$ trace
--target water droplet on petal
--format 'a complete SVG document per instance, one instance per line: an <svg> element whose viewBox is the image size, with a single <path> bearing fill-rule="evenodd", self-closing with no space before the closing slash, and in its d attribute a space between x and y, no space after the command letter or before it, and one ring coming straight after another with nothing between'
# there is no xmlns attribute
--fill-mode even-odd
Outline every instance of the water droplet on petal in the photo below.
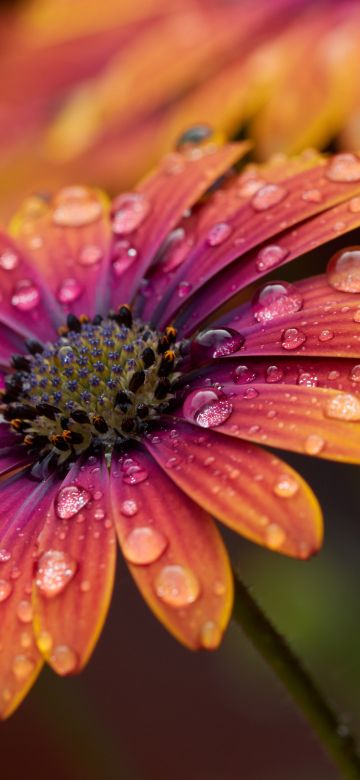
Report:
<svg viewBox="0 0 360 780"><path fill-rule="evenodd" d="M350 375L351 380L354 382L360 382L360 364L356 364L352 369Z"/></svg>
<svg viewBox="0 0 360 780"><path fill-rule="evenodd" d="M275 523L271 523L266 527L265 532L265 537L267 546L271 549L277 550L282 546L286 539L286 535L282 528Z"/></svg>
<svg viewBox="0 0 360 780"><path fill-rule="evenodd" d="M120 240L115 242L113 249L112 268L116 276L121 276L127 269L133 265L138 255L137 250L126 240Z"/></svg>
<svg viewBox="0 0 360 780"><path fill-rule="evenodd" d="M75 670L77 664L77 660L75 652L71 648L66 645L60 645L55 647L51 655L50 659L54 668L58 674L63 675L69 674Z"/></svg>
<svg viewBox="0 0 360 780"><path fill-rule="evenodd" d="M349 202L349 211L352 213L359 213L360 211L360 196L356 196L352 198L351 198Z"/></svg>
<svg viewBox="0 0 360 780"><path fill-rule="evenodd" d="M200 427L209 428L217 427L226 421L232 413L233 409L231 402L226 397L220 397L216 391L211 389L199 389L191 392L187 397L183 406L183 413L186 419L196 422Z"/></svg>
<svg viewBox="0 0 360 780"><path fill-rule="evenodd" d="M57 298L60 303L65 304L73 303L75 301L80 297L84 290L83 286L74 278L66 278L61 284L58 289L57 294Z"/></svg>
<svg viewBox="0 0 360 780"><path fill-rule="evenodd" d="M334 332L328 329L323 329L320 333L318 338L320 342L326 342L333 339L334 335Z"/></svg>
<svg viewBox="0 0 360 780"><path fill-rule="evenodd" d="M8 561L11 557L11 553L7 550L5 548L1 548L3 549L0 549L0 563L3 563Z"/></svg>
<svg viewBox="0 0 360 780"><path fill-rule="evenodd" d="M13 672L18 681L22 681L29 677L35 668L35 663L33 659L29 658L26 655L20 654L15 656L13 663Z"/></svg>
<svg viewBox="0 0 360 780"><path fill-rule="evenodd" d="M323 195L320 190L313 188L315 189L310 189L303 192L301 197L304 201L314 203L318 203L322 202L323 198Z"/></svg>
<svg viewBox="0 0 360 780"><path fill-rule="evenodd" d="M148 199L143 193L123 193L116 198L113 202L111 211L112 221L112 228L114 233L125 235L129 234L138 228L143 222L147 216L150 210L150 204Z"/></svg>
<svg viewBox="0 0 360 780"><path fill-rule="evenodd" d="M196 601L200 593L200 586L196 576L191 570L180 565L168 565L161 570L155 581L155 590L158 597L167 604L176 607L183 607Z"/></svg>
<svg viewBox="0 0 360 780"><path fill-rule="evenodd" d="M238 351L244 343L244 338L239 332L229 328L209 329L199 332L192 342L191 349L192 355L197 364L200 361L206 361L213 358L228 356Z"/></svg>
<svg viewBox="0 0 360 780"><path fill-rule="evenodd" d="M11 304L21 311L31 311L40 303L40 292L38 287L29 279L25 279L18 281L12 293Z"/></svg>
<svg viewBox="0 0 360 780"><path fill-rule="evenodd" d="M193 244L193 239L187 238L184 228L177 228L170 233L165 242L160 252L159 264L164 272L169 272L174 270L182 264L186 258Z"/></svg>
<svg viewBox="0 0 360 780"><path fill-rule="evenodd" d="M58 550L48 550L39 559L35 581L38 588L42 594L48 598L52 598L63 592L66 587L73 578L77 568L76 562L65 552Z"/></svg>
<svg viewBox="0 0 360 780"><path fill-rule="evenodd" d="M18 605L16 612L17 616L20 621L24 623L28 623L32 621L33 615L33 610L31 602L27 600L22 600Z"/></svg>
<svg viewBox="0 0 360 780"><path fill-rule="evenodd" d="M296 479L292 475L288 474L284 474L278 480L274 487L274 491L277 496L286 498L294 496L299 489L299 485Z"/></svg>
<svg viewBox="0 0 360 780"><path fill-rule="evenodd" d="M178 284L178 294L179 298L184 298L188 295L189 295L192 290L192 284L187 281L183 281Z"/></svg>
<svg viewBox="0 0 360 780"><path fill-rule="evenodd" d="M353 321L359 323L360 323L360 308L357 308L353 316Z"/></svg>
<svg viewBox="0 0 360 780"><path fill-rule="evenodd" d="M123 460L121 465L121 469L123 473L123 480L126 484L135 485L140 483L146 480L149 476L147 470L140 465L135 459L131 458L127 458Z"/></svg>
<svg viewBox="0 0 360 780"><path fill-rule="evenodd" d="M90 244L83 247L80 252L78 256L78 261L80 265L87 266L92 266L97 264L102 260L103 254L101 248L95 245Z"/></svg>
<svg viewBox="0 0 360 780"><path fill-rule="evenodd" d="M259 252L256 261L255 265L258 272L264 272L271 269L276 266L284 260L289 254L289 250L288 250L277 245L269 245L262 248Z"/></svg>
<svg viewBox="0 0 360 780"><path fill-rule="evenodd" d="M360 420L360 399L352 394L340 393L326 402L325 413L328 417L345 421L355 421Z"/></svg>
<svg viewBox="0 0 360 780"><path fill-rule="evenodd" d="M292 350L299 349L303 345L306 340L306 335L296 328L287 328L282 335L282 339L281 344L284 349L288 350Z"/></svg>
<svg viewBox="0 0 360 780"><path fill-rule="evenodd" d="M257 191L253 197L251 203L253 207L256 211L264 211L280 203L287 195L287 191L281 185L273 184L266 184Z"/></svg>
<svg viewBox="0 0 360 780"><path fill-rule="evenodd" d="M61 189L55 199L55 206L52 217L54 223L59 226L64 227L80 227L91 223L97 220L103 212L102 204L89 190L83 187L74 186Z"/></svg>
<svg viewBox="0 0 360 780"><path fill-rule="evenodd" d="M332 181L339 182L351 182L360 180L360 161L358 157L351 153L342 153L336 155L331 159L326 172L327 177Z"/></svg>
<svg viewBox="0 0 360 780"><path fill-rule="evenodd" d="M0 579L0 603L4 602L10 595L12 591L12 585L4 579Z"/></svg>
<svg viewBox="0 0 360 780"><path fill-rule="evenodd" d="M134 516L138 511L138 506L136 502L136 501L129 499L130 500L125 500L121 505L120 510L122 514L128 517Z"/></svg>
<svg viewBox="0 0 360 780"><path fill-rule="evenodd" d="M207 241L209 245L213 247L221 244L231 235L232 231L231 225L225 222L220 222L212 226L207 234Z"/></svg>
<svg viewBox="0 0 360 780"><path fill-rule="evenodd" d="M237 384L244 384L252 382L256 377L256 373L249 366L245 365L240 365L235 368L233 375L233 381Z"/></svg>
<svg viewBox="0 0 360 780"><path fill-rule="evenodd" d="M220 643L221 639L221 632L219 626L213 621L208 621L202 626L201 633L201 645L205 648L210 650L212 649L216 649Z"/></svg>
<svg viewBox="0 0 360 780"><path fill-rule="evenodd" d="M255 292L251 303L255 319L260 322L264 323L283 316L289 315L298 311L302 308L303 303L303 299L294 285L284 282L272 282L265 285Z"/></svg>
<svg viewBox="0 0 360 780"><path fill-rule="evenodd" d="M15 250L9 248L5 248L0 254L0 266L3 270L10 271L14 270L19 266L20 260L19 256Z"/></svg>
<svg viewBox="0 0 360 780"><path fill-rule="evenodd" d="M81 509L87 505L91 498L91 494L84 488L78 485L69 485L60 489L55 502L55 509L56 513L59 518L67 520L75 516Z"/></svg>
<svg viewBox="0 0 360 780"><path fill-rule="evenodd" d="M311 434L306 438L305 443L305 452L310 455L316 455L321 452L325 445L323 438L315 434Z"/></svg>
<svg viewBox="0 0 360 780"><path fill-rule="evenodd" d="M302 371L299 375L297 380L297 384L300 385L304 385L308 387L314 387L318 385L318 376L315 374L311 372L304 372Z"/></svg>
<svg viewBox="0 0 360 780"><path fill-rule="evenodd" d="M327 275L328 283L334 288L343 292L354 293L360 292L360 247L349 247L348 249L342 250L333 255L327 266Z"/></svg>
<svg viewBox="0 0 360 780"><path fill-rule="evenodd" d="M272 365L267 368L266 372L266 376L265 378L267 383L276 383L282 380L283 376L283 372L282 369L275 365Z"/></svg>
<svg viewBox="0 0 360 780"><path fill-rule="evenodd" d="M124 541L122 547L123 553L126 559L131 563L139 565L147 565L157 560L164 552L168 544L167 540L163 534L158 530L149 526L135 528L131 531Z"/></svg>

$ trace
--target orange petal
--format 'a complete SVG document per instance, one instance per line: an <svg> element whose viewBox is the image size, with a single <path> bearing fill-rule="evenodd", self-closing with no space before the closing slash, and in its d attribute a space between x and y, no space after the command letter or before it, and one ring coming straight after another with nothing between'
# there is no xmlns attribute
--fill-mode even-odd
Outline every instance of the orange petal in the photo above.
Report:
<svg viewBox="0 0 360 780"><path fill-rule="evenodd" d="M175 483L194 500L224 523L251 540L277 551L295 557L306 558L320 549L322 538L322 519L320 507L313 493L304 480L286 464L268 452L244 442L227 438L214 432L174 421L174 430L157 431L146 438L146 445L153 456Z"/></svg>
<svg viewBox="0 0 360 780"><path fill-rule="evenodd" d="M38 647L44 657L58 674L65 675L78 672L87 662L101 631L109 606L113 585L116 555L115 533L109 516L108 493L108 476L106 464L90 457L86 463L76 463L67 475L52 506L40 538L34 581L34 626Z"/></svg>
<svg viewBox="0 0 360 780"><path fill-rule="evenodd" d="M209 515L186 496L162 471L147 453L136 450L128 457L113 457L111 485L114 518L121 547L132 576L148 604L157 617L175 637L188 647L194 649L202 647L213 650L219 644L230 617L233 594L232 576L227 554L220 535Z"/></svg>

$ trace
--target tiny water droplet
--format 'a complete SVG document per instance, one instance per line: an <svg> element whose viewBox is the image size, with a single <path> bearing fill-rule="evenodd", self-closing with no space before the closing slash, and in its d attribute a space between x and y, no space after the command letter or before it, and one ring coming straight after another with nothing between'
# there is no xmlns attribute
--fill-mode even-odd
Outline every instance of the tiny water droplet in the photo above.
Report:
<svg viewBox="0 0 360 780"><path fill-rule="evenodd" d="M38 287L29 279L19 280L15 286L11 299L11 302L14 307L21 311L30 311L37 307L40 301L40 292Z"/></svg>
<svg viewBox="0 0 360 780"><path fill-rule="evenodd" d="M360 382L360 364L358 364L352 367L350 374L350 377L353 382Z"/></svg>
<svg viewBox="0 0 360 780"><path fill-rule="evenodd" d="M57 293L57 298L59 302L63 304L67 304L75 302L83 293L84 289L78 280L74 278L65 278L59 287Z"/></svg>
<svg viewBox="0 0 360 780"><path fill-rule="evenodd" d="M20 260L19 256L15 250L9 248L5 248L0 254L0 268L6 271L11 271L16 269L20 265Z"/></svg>
<svg viewBox="0 0 360 780"><path fill-rule="evenodd" d="M237 384L244 384L252 382L256 377L256 373L249 366L245 365L240 365L235 368L233 375L233 381Z"/></svg>
<svg viewBox="0 0 360 780"><path fill-rule="evenodd" d="M22 654L20 654L15 656L13 663L13 672L15 676L18 681L22 681L28 678L35 668L35 664L34 660Z"/></svg>
<svg viewBox="0 0 360 780"><path fill-rule="evenodd" d="M196 575L188 568L178 565L169 565L162 568L155 581L155 591L159 598L167 604L174 607L183 607L191 604L196 601L200 593L200 586Z"/></svg>
<svg viewBox="0 0 360 780"><path fill-rule="evenodd" d="M141 193L123 193L116 198L113 202L111 211L112 221L112 229L115 234L126 235L131 233L139 227L144 221L150 210L150 203L147 197Z"/></svg>
<svg viewBox="0 0 360 780"><path fill-rule="evenodd" d="M138 511L138 506L136 502L136 501L129 499L130 500L125 500L121 505L120 510L122 514L128 517L134 516Z"/></svg>
<svg viewBox="0 0 360 780"><path fill-rule="evenodd" d="M178 284L178 289L177 287L178 293L178 297L180 298L184 298L188 295L189 295L192 289L192 284L187 281L183 281Z"/></svg>
<svg viewBox="0 0 360 780"><path fill-rule="evenodd" d="M281 185L273 184L267 184L262 187L256 192L251 201L253 208L257 211L264 211L275 206L283 200L287 196L287 191Z"/></svg>
<svg viewBox="0 0 360 780"><path fill-rule="evenodd" d="M349 211L352 213L359 213L360 211L360 196L356 196L352 198L351 198L349 202Z"/></svg>
<svg viewBox="0 0 360 780"><path fill-rule="evenodd" d="M52 664L54 668L58 674L63 675L69 674L75 670L77 664L77 660L75 652L67 645L59 645L54 648L50 658Z"/></svg>
<svg viewBox="0 0 360 780"><path fill-rule="evenodd" d="M328 329L323 329L320 333L318 337L320 342L326 342L333 339L334 337L334 332Z"/></svg>
<svg viewBox="0 0 360 780"><path fill-rule="evenodd" d="M360 247L355 246L340 251L334 254L330 260L327 267L327 275L328 283L334 288L343 292L352 293L356 293L360 292Z"/></svg>
<svg viewBox="0 0 360 780"><path fill-rule="evenodd" d="M24 623L28 623L32 621L33 615L33 610L31 602L27 600L23 600L19 602L16 612L17 616L20 621Z"/></svg>
<svg viewBox="0 0 360 780"><path fill-rule="evenodd" d="M10 595L12 591L12 585L7 581L3 579L0 579L0 603L4 602Z"/></svg>
<svg viewBox="0 0 360 780"><path fill-rule="evenodd" d="M139 565L147 565L157 560L164 552L168 544L167 540L161 531L149 526L134 528L125 539L122 546L124 557L131 563Z"/></svg>
<svg viewBox="0 0 360 780"><path fill-rule="evenodd" d="M78 261L80 265L87 266L92 266L98 264L102 260L103 254L101 249L98 245L90 244L83 247L80 252L78 256Z"/></svg>
<svg viewBox="0 0 360 780"><path fill-rule="evenodd" d="M123 475L123 480L126 484L135 485L140 483L144 481L148 478L148 474L147 470L140 465L135 459L131 458L126 458L122 463L121 468Z"/></svg>
<svg viewBox="0 0 360 780"><path fill-rule="evenodd" d="M7 550L5 548L1 548L3 549L0 549L0 563L4 563L11 559L11 553Z"/></svg>
<svg viewBox="0 0 360 780"><path fill-rule="evenodd" d="M102 204L87 188L74 186L61 189L55 199L55 207L52 216L53 221L57 226L64 227L81 227L91 223L99 219L103 212Z"/></svg>
<svg viewBox="0 0 360 780"><path fill-rule="evenodd" d="M254 316L257 321L264 323L283 316L289 315L298 311L302 308L303 303L303 299L294 285L284 282L271 282L258 289L253 297L251 304Z"/></svg>
<svg viewBox="0 0 360 780"><path fill-rule="evenodd" d="M188 255L190 250L193 245L193 239L187 238L184 228L177 228L170 233L165 242L161 250L160 255L159 264L164 272L169 272L174 270L182 264Z"/></svg>
<svg viewBox="0 0 360 780"><path fill-rule="evenodd" d="M289 254L289 250L282 247L278 245L269 245L262 248L259 252L256 261L255 265L258 272L264 272L271 269L276 266L280 264Z"/></svg>
<svg viewBox="0 0 360 780"><path fill-rule="evenodd" d="M283 474L278 480L274 487L274 491L276 495L280 497L287 498L294 496L297 492L299 488L299 485L297 481L292 475L288 474Z"/></svg>
<svg viewBox="0 0 360 780"><path fill-rule="evenodd" d="M74 576L77 568L77 564L68 554L63 551L57 550L47 550L39 559L35 582L41 593L47 598L53 598L63 592Z"/></svg>
<svg viewBox="0 0 360 780"><path fill-rule="evenodd" d="M321 203L323 199L323 195L320 190L319 190L315 188L313 189L309 189L303 192L301 197L304 201L314 203Z"/></svg>
<svg viewBox="0 0 360 780"><path fill-rule="evenodd" d="M121 276L136 261L138 254L137 250L126 240L120 240L115 242L113 249L112 268L116 276Z"/></svg>
<svg viewBox="0 0 360 780"><path fill-rule="evenodd" d="M221 244L231 235L232 231L231 225L225 222L219 222L211 227L207 234L207 242L211 247L217 246Z"/></svg>
<svg viewBox="0 0 360 780"><path fill-rule="evenodd" d="M306 339L306 335L296 328L287 328L282 335L282 339L281 344L284 349L289 350L293 350L298 349L305 343Z"/></svg>
<svg viewBox="0 0 360 780"><path fill-rule="evenodd" d="M317 375L311 372L306 372L302 371L299 375L297 380L297 384L309 387L314 387L318 385L318 379Z"/></svg>
<svg viewBox="0 0 360 780"><path fill-rule="evenodd" d="M202 627L201 630L201 645L206 649L216 649L220 643L221 639L221 632L219 626L213 621L208 620Z"/></svg>
<svg viewBox="0 0 360 780"><path fill-rule="evenodd" d="M286 535L282 528L275 523L270 523L265 529L265 538L267 546L271 549L277 550L282 546L286 539Z"/></svg>
<svg viewBox="0 0 360 780"><path fill-rule="evenodd" d="M283 370L277 366L276 365L272 365L268 367L267 368L266 373L266 377L265 378L267 383L276 383L282 380L283 376Z"/></svg>
<svg viewBox="0 0 360 780"><path fill-rule="evenodd" d="M315 434L311 434L306 438L305 443L305 452L310 455L316 455L321 452L325 445L323 438Z"/></svg>

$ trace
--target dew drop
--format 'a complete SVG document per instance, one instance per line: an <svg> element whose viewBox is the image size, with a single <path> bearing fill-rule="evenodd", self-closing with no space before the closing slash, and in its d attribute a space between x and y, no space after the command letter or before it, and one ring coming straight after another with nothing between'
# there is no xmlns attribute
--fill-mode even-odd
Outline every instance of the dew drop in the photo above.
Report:
<svg viewBox="0 0 360 780"><path fill-rule="evenodd" d="M305 452L309 455L316 455L321 452L325 445L323 438L315 434L311 434L306 438L305 443Z"/></svg>
<svg viewBox="0 0 360 780"><path fill-rule="evenodd" d="M121 277L126 270L132 266L138 255L137 250L126 240L122 240L116 242L113 248L112 268L115 275Z"/></svg>
<svg viewBox="0 0 360 780"><path fill-rule="evenodd" d="M55 205L52 217L54 223L61 227L80 227L91 223L99 219L103 211L101 203L90 191L83 187L68 187L61 190L56 196Z"/></svg>
<svg viewBox="0 0 360 780"><path fill-rule="evenodd" d="M216 649L220 643L221 639L221 632L219 626L213 621L208 621L201 627L201 645L206 649Z"/></svg>
<svg viewBox="0 0 360 780"><path fill-rule="evenodd" d="M122 514L128 517L134 516L138 511L138 506L136 502L136 501L129 499L124 501L121 505L120 510Z"/></svg>
<svg viewBox="0 0 360 780"><path fill-rule="evenodd" d="M282 369L275 365L272 365L267 368L265 378L267 383L276 383L281 381L283 377L283 373Z"/></svg>
<svg viewBox="0 0 360 780"><path fill-rule="evenodd" d="M351 182L360 180L360 161L358 157L351 153L342 153L334 156L329 163L326 173L328 179L337 182Z"/></svg>
<svg viewBox="0 0 360 780"><path fill-rule="evenodd" d="M238 351L244 343L244 337L236 330L229 328L223 328L219 329L209 329L199 332L193 341L191 347L191 352L193 357L196 362L209 360L209 359L228 356Z"/></svg>
<svg viewBox="0 0 360 780"><path fill-rule="evenodd" d="M312 203L321 203L323 199L323 195L320 190L319 190L315 188L314 189L310 189L303 192L301 197L304 201Z"/></svg>
<svg viewBox="0 0 360 780"><path fill-rule="evenodd" d="M360 364L358 364L354 366L353 367L350 374L350 379L354 382L360 382Z"/></svg>
<svg viewBox="0 0 360 780"><path fill-rule="evenodd" d="M287 498L294 496L299 489L299 485L295 478L288 474L286 474L281 476L277 482L274 487L274 491L276 495L280 497Z"/></svg>
<svg viewBox="0 0 360 780"><path fill-rule="evenodd" d="M63 675L72 673L75 669L77 664L77 660L75 652L67 645L57 645L54 649L50 657L51 662L54 668L58 674Z"/></svg>
<svg viewBox="0 0 360 780"><path fill-rule="evenodd" d="M245 365L240 365L235 368L233 375L233 381L237 384L244 384L252 382L256 377L256 373L249 366Z"/></svg>
<svg viewBox="0 0 360 780"><path fill-rule="evenodd" d="M70 519L76 515L81 509L87 505L91 498L91 494L83 487L76 485L69 485L60 489L55 501L55 510L58 517L66 520Z"/></svg>
<svg viewBox="0 0 360 780"><path fill-rule="evenodd" d="M12 591L12 585L4 579L0 579L0 603L4 602L10 595Z"/></svg>
<svg viewBox="0 0 360 780"><path fill-rule="evenodd" d="M334 288L343 292L354 293L360 292L360 247L355 246L340 251L333 255L328 264L327 269L327 275L328 283Z"/></svg>
<svg viewBox="0 0 360 780"><path fill-rule="evenodd" d="M168 544L167 540L163 534L158 530L148 526L134 528L125 539L122 546L124 557L131 563L139 565L147 565L157 560L164 552Z"/></svg>
<svg viewBox="0 0 360 780"><path fill-rule="evenodd" d="M275 523L271 523L266 527L265 532L265 538L267 546L271 549L277 550L282 546L286 539L286 535L282 528Z"/></svg>
<svg viewBox="0 0 360 780"><path fill-rule="evenodd" d="M187 397L183 406L183 413L185 418L196 422L200 427L209 428L217 427L226 421L231 415L233 408L231 403L226 397L219 397L218 393L212 389L199 389L191 392Z"/></svg>
<svg viewBox="0 0 360 780"><path fill-rule="evenodd" d="M334 332L328 329L323 329L320 333L318 337L320 342L326 342L332 340L334 337Z"/></svg>
<svg viewBox="0 0 360 780"><path fill-rule="evenodd" d="M281 263L289 254L289 250L283 248L278 245L269 245L262 248L259 252L256 261L255 265L258 272L264 272L271 269Z"/></svg>
<svg viewBox="0 0 360 780"><path fill-rule="evenodd" d="M273 184L267 184L262 187L256 192L251 201L253 208L257 211L265 211L281 202L287 196L287 191L281 185Z"/></svg>
<svg viewBox="0 0 360 780"><path fill-rule="evenodd" d="M313 387L317 386L318 384L318 376L315 374L311 372L304 372L302 371L299 375L297 380L297 384L302 386Z"/></svg>
<svg viewBox="0 0 360 780"><path fill-rule="evenodd" d="M178 284L178 289L177 287L179 299L180 298L184 298L188 295L189 295L192 290L192 284L187 281L183 281Z"/></svg>
<svg viewBox="0 0 360 780"><path fill-rule="evenodd" d="M131 233L141 225L147 216L150 210L150 204L148 199L144 194L138 193L123 193L113 201L111 212L112 220L112 228L114 233L118 235L126 235Z"/></svg>
<svg viewBox="0 0 360 780"><path fill-rule="evenodd" d="M295 286L286 282L272 282L265 285L255 292L251 302L254 318L259 322L264 323L280 317L292 314L300 310L303 304L303 298L298 292Z"/></svg>
<svg viewBox="0 0 360 780"><path fill-rule="evenodd" d="M12 293L11 301L12 305L22 312L30 311L37 307L40 301L40 292L38 287L29 279L25 279L18 281Z"/></svg>
<svg viewBox="0 0 360 780"><path fill-rule="evenodd" d="M3 549L0 549L0 563L4 563L11 559L11 553L7 550L5 548L1 548Z"/></svg>
<svg viewBox="0 0 360 780"><path fill-rule="evenodd" d="M148 478L148 474L147 470L140 465L135 459L130 458L126 458L122 463L121 468L123 475L123 481L127 484L134 485L139 484L144 481Z"/></svg>
<svg viewBox="0 0 360 780"><path fill-rule="evenodd" d="M282 339L281 344L284 349L288 350L292 350L299 349L303 345L306 340L306 335L296 328L287 328L282 335Z"/></svg>
<svg viewBox="0 0 360 780"><path fill-rule="evenodd" d="M19 256L15 250L9 248L5 248L0 254L0 268L6 271L10 271L15 270L19 266L20 260Z"/></svg>
<svg viewBox="0 0 360 780"><path fill-rule="evenodd" d="M360 308L357 308L353 316L353 321L359 323L360 323Z"/></svg>
<svg viewBox="0 0 360 780"><path fill-rule="evenodd" d="M65 304L73 303L80 297L84 290L83 286L74 278L65 278L59 287L57 293L57 298L60 303Z"/></svg>
<svg viewBox="0 0 360 780"><path fill-rule="evenodd" d="M207 234L207 242L211 247L217 246L221 244L231 235L232 231L231 225L225 222L219 222L212 226Z"/></svg>
<svg viewBox="0 0 360 780"><path fill-rule="evenodd" d="M15 656L12 669L15 676L18 681L22 681L28 678L35 668L35 664L34 660L22 654L20 654Z"/></svg>
<svg viewBox="0 0 360 780"><path fill-rule="evenodd" d="M58 550L47 550L39 559L35 582L41 593L47 598L52 598L63 592L74 576L77 568L76 562L65 552Z"/></svg>
<svg viewBox="0 0 360 780"><path fill-rule="evenodd" d="M200 593L200 586L196 576L191 570L180 565L171 565L163 567L155 580L155 590L158 597L167 604L176 607L183 607L191 604L196 601Z"/></svg>
<svg viewBox="0 0 360 780"><path fill-rule="evenodd" d="M325 411L326 416L332 418L344 421L355 421L360 420L360 399L351 394L345 393L340 393L326 402Z"/></svg>
<svg viewBox="0 0 360 780"><path fill-rule="evenodd" d="M85 266L92 266L98 264L102 260L103 254L101 248L94 244L90 244L82 248L78 256L78 264Z"/></svg>
<svg viewBox="0 0 360 780"><path fill-rule="evenodd" d="M352 213L359 213L360 211L360 196L356 196L352 198L351 198L349 202L349 211Z"/></svg>
<svg viewBox="0 0 360 780"><path fill-rule="evenodd" d="M33 616L33 610L31 602L27 600L22 600L18 605L16 612L18 618L21 622L26 623L31 623Z"/></svg>

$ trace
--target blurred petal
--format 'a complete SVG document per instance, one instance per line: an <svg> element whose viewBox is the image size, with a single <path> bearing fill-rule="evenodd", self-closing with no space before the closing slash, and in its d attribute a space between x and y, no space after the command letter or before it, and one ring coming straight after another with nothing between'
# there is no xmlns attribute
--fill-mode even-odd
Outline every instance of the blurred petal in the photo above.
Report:
<svg viewBox="0 0 360 780"><path fill-rule="evenodd" d="M148 436L145 443L152 455L175 483L197 503L227 525L251 540L272 549L294 557L306 558L318 550L322 540L322 523L320 507L309 486L286 464L271 454L248 443L232 440L214 432L175 421L173 430L160 431Z"/></svg>
<svg viewBox="0 0 360 780"><path fill-rule="evenodd" d="M115 522L120 543L126 561L140 591L158 619L184 644L193 649L201 648L214 649L220 642L231 613L233 590L231 571L226 551L219 533L209 515L192 501L168 478L147 453L136 450L133 458L114 456L111 477L112 502ZM142 479L136 482L137 473Z"/></svg>
<svg viewBox="0 0 360 780"><path fill-rule="evenodd" d="M34 589L34 626L39 650L57 674L64 675L78 672L88 661L102 628L108 609L112 593L116 556L115 534L109 515L108 473L105 462L90 457L86 463L78 462L71 468L54 501L39 540Z"/></svg>

